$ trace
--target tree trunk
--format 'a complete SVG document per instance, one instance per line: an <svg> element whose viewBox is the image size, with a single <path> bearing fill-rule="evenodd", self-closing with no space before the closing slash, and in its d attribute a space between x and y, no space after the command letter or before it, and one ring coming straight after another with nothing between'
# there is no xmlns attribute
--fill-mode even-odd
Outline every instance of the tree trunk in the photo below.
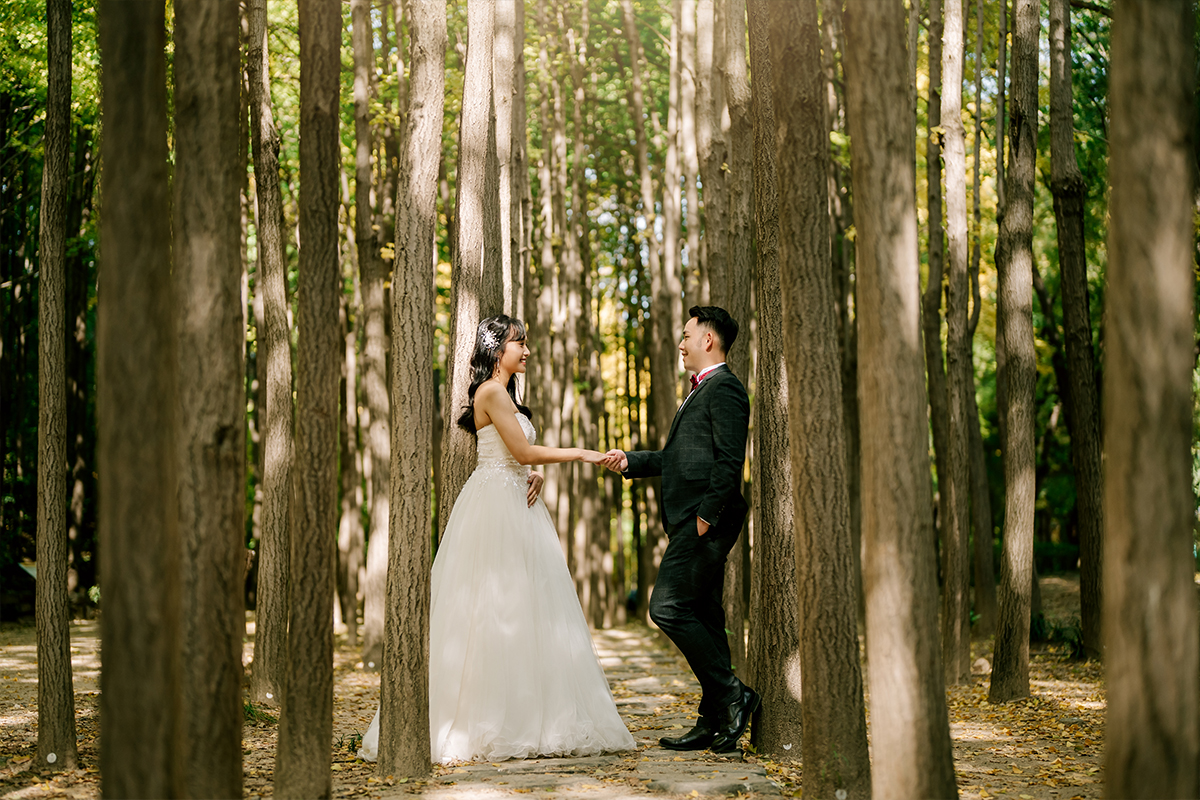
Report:
<svg viewBox="0 0 1200 800"><path fill-rule="evenodd" d="M100 44L106 60L102 78L104 117L101 237L104 286L98 297L97 372L99 432L100 570L106 588L100 626L105 665L101 673L101 772L105 797L176 797L185 794L181 672L179 508L176 481L176 346L171 279L170 199L168 178L165 4L103 0L98 7Z"/></svg>
<svg viewBox="0 0 1200 800"><path fill-rule="evenodd" d="M252 124L251 135L258 209L257 241L258 267L264 298L265 333L260 340L266 376L264 415L262 537L259 543L255 617L256 628L249 698L255 702L281 703L286 662L290 549L290 514L293 453L293 421L291 339L288 310L283 204L279 181L279 136L273 121L268 65L266 0L250 0L250 32L247 56Z"/></svg>
<svg viewBox="0 0 1200 800"><path fill-rule="evenodd" d="M728 111L722 74L726 67L725 3L714 0L697 0L697 94L696 99L697 143L703 199L704 228L700 265L700 296L702 305L715 304L728 308L713 298L713 284L717 285L718 296L727 296L727 268L729 191L727 187L730 153L725 127Z"/></svg>
<svg viewBox="0 0 1200 800"><path fill-rule="evenodd" d="M841 789L848 797L867 798L872 794L852 576L853 572L842 417L842 383L836 297L830 265L825 103L816 0L773 6L769 22L773 74L787 78L773 83L780 193L780 270L788 393L789 443L795 517L795 557L799 615L800 669L804 685L803 724L804 793L823 798Z"/></svg>
<svg viewBox="0 0 1200 800"><path fill-rule="evenodd" d="M1005 480L1005 508L998 622L989 702L1003 702L1029 696L1029 640L1035 489L1035 459L1034 444L1036 363L1032 319L1032 253L1033 197L1037 135L1037 86L1038 6L1035 0L1017 0L1013 41L1013 76L1011 114L1011 170L1008 176L1007 198L998 247L1005 256L998 260L999 289L998 312L1001 318L998 335L1005 359L1006 405L1002 440Z"/></svg>
<svg viewBox="0 0 1200 800"><path fill-rule="evenodd" d="M387 381L387 359L388 345L384 284L387 277L385 265L379 255L378 236L373 229L371 145L369 107L375 59L369 0L352 0L351 11L353 20L355 127L357 148L355 180L355 231L363 297L364 347L363 388L370 417L367 433L371 458L370 517L367 539L366 577L364 589L363 660L368 669L377 670L382 660L388 553L390 479L389 403Z"/></svg>
<svg viewBox="0 0 1200 800"><path fill-rule="evenodd" d="M974 392L974 377L970 362L968 236L966 194L965 130L962 121L962 88L964 49L964 14L961 0L945 0L943 67L944 90L941 100L941 123L944 131L949 275L947 299L947 373L949 412L945 476L939 473L939 487L946 497L943 525L944 559L942 622L943 665L947 684L970 683L970 558L969 537L970 515L970 404L968 395Z"/></svg>
<svg viewBox="0 0 1200 800"><path fill-rule="evenodd" d="M796 539L793 533L793 503L788 418L788 381L785 363L783 317L779 267L779 209L773 83L769 35L773 5L766 0L751 0L747 3L754 120L754 218L756 245L755 297L757 310L759 345L755 375L756 412L753 469L755 557L752 564L748 666L750 681L764 700L751 729L751 742L758 753L779 757L798 752L802 739L800 632L797 599Z"/></svg>
<svg viewBox="0 0 1200 800"><path fill-rule="evenodd" d="M995 629L996 613L996 592L992 550L993 530L990 492L974 384L967 395L970 443L971 509L974 532L973 551L974 609L978 617L976 631L982 638L992 635ZM977 0L976 11L977 28L975 54L975 121L973 189L974 239L969 275L972 298L972 307L969 322L969 339L974 340L981 309L979 278L981 251L980 167L982 150L982 54L984 30L983 13L983 0ZM969 370L973 380L974 372L972 347L967 348Z"/></svg>
<svg viewBox="0 0 1200 800"><path fill-rule="evenodd" d="M683 177L686 202L686 263L680 263L683 273L684 309L703 303L700 281L700 235L699 194L697 186L699 171L697 108L697 36L696 0L676 0L675 12L679 31L679 74L680 78L679 107L680 140L683 153Z"/></svg>
<svg viewBox="0 0 1200 800"><path fill-rule="evenodd" d="M518 47L516 36L516 9L519 3L495 3L495 27L491 72L495 111L495 149L497 157L498 179L499 250L503 298L502 311L514 317L518 315L518 300L521 294L521 280L519 252L514 245L514 208L517 201L514 183L513 147L514 135L514 93L516 54Z"/></svg>
<svg viewBox="0 0 1200 800"><path fill-rule="evenodd" d="M943 286L945 281L941 170L941 76L943 43L942 0L930 0L928 40L929 56L929 93L927 104L926 172L928 219L928 267L926 287L921 298L923 343L925 356L929 420L932 431L935 470L937 481L935 535L939 541L944 540L949 514L947 483L949 470L949 422L948 391L941 339ZM943 570L945 551L943 547Z"/></svg>
<svg viewBox="0 0 1200 800"><path fill-rule="evenodd" d="M863 480L864 589L866 596L874 761L873 784L878 798L953 797L957 795L937 638L937 597L921 360L913 135L905 70L903 9L899 4L862 4L847 9L845 69L857 230L859 350Z"/></svg>
<svg viewBox="0 0 1200 800"><path fill-rule="evenodd" d="M1073 134L1070 9L1067 0L1053 0L1050 5L1051 187L1054 199L1062 300L1067 379L1070 387L1064 399L1069 411L1071 451L1076 487L1076 504L1080 544L1081 645L1089 657L1101 657L1101 634L1103 527L1100 415L1093 353L1084 234L1086 187L1076 161Z"/></svg>
<svg viewBox="0 0 1200 800"><path fill-rule="evenodd" d="M350 312L352 301L342 297L340 305L344 319L342 328L344 340L343 373L341 390L343 401L343 423L339 429L341 500L338 541L339 561L337 581L342 619L346 627L348 643L352 648L358 645L358 575L363 562L364 536L360 510L364 499L359 464L361 456L358 446L357 382L356 331Z"/></svg>
<svg viewBox="0 0 1200 800"><path fill-rule="evenodd" d="M334 594L335 532L337 525L337 451L339 358L338 296L340 292L337 225L339 153L338 129L341 14L338 7L316 0L300 0L299 11L301 75L300 98L300 167L305 177L299 200L300 238L297 389L296 472L294 481L291 573L304 579L291 581L289 604L288 663L275 769L276 791L281 797L328 797L331 791L331 752L333 701L333 653L332 600Z"/></svg>
<svg viewBox="0 0 1200 800"><path fill-rule="evenodd" d="M475 344L476 328L481 319L502 312L502 286L499 273L498 191L488 167L489 151L494 151L492 85L494 6L489 0L468 0L468 47L459 136L459 155L455 219L457 242L453 251L450 346L447 355L447 388L444 415L446 426L443 440L439 523L443 530L456 497L475 465L474 437L454 423L468 402L469 363ZM489 286L488 274L495 273L496 284Z"/></svg>
<svg viewBox="0 0 1200 800"><path fill-rule="evenodd" d="M1190 3L1121 3L1114 4L1110 105L1111 129L1108 324L1104 381L1105 521L1104 638L1109 691L1104 765L1108 792L1113 797L1192 797L1200 795L1200 730L1196 711L1200 698L1200 647L1192 543L1194 504L1189 440L1192 429L1195 325L1193 167L1190 137L1194 111L1193 38L1196 14Z"/></svg>
<svg viewBox="0 0 1200 800"><path fill-rule="evenodd" d="M392 330L416 332L406 341L394 340L392 364L392 509L384 664L381 682L381 722L378 772L380 776L395 775L422 778L430 773L430 750L428 696L429 658L430 472L434 408L433 376L425 363L434 350L434 238L436 231L437 156L440 150L444 96L444 68L447 33L445 8L433 3L415 3L411 13L412 98L398 174L396 254L392 288Z"/></svg>
<svg viewBox="0 0 1200 800"><path fill-rule="evenodd" d="M243 600L245 513L245 405L242 352L245 334L241 297L240 190L245 163L239 160L239 22L237 5L219 0L176 0L174 4L175 146L173 247L179 357L178 506L184 565L182 572L183 690L186 725L184 777L191 797L239 796L242 791L242 641L246 631Z"/></svg>
<svg viewBox="0 0 1200 800"><path fill-rule="evenodd" d="M78 761L70 648L70 620L67 573L68 562L66 469L67 461L66 332L66 253L69 174L72 33L70 0L47 0L47 89L38 260L38 448L36 553L39 572L35 593L37 648L38 725L37 768L52 771L75 768Z"/></svg>

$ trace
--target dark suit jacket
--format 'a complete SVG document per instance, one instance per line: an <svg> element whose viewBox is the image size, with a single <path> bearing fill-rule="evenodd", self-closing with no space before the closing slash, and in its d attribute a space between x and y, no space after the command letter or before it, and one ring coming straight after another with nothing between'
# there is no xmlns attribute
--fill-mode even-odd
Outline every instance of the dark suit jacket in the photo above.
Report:
<svg viewBox="0 0 1200 800"><path fill-rule="evenodd" d="M749 418L748 395L740 380L724 365L705 376L677 413L662 451L627 451L628 467L624 474L628 478L663 476L659 501L664 527L677 524L690 517L699 516L714 526L739 531L748 509L741 487Z"/></svg>

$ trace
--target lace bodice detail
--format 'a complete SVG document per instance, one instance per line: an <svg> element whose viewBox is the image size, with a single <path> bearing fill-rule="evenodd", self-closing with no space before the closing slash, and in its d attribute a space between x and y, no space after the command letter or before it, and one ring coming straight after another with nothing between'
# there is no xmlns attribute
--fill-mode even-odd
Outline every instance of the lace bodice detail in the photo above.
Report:
<svg viewBox="0 0 1200 800"><path fill-rule="evenodd" d="M477 460L476 473L485 478L499 477L511 481L516 485L525 488L531 467L522 465L512 456L494 425L488 425L477 432ZM536 430L531 421L523 414L516 411L515 415L529 443L533 444L536 438Z"/></svg>

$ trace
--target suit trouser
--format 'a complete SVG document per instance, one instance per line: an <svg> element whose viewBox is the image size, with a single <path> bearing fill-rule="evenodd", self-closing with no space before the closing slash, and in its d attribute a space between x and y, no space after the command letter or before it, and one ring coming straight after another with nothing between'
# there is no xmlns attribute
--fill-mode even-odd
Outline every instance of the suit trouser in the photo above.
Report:
<svg viewBox="0 0 1200 800"><path fill-rule="evenodd" d="M699 712L702 717L712 716L740 698L743 684L733 673L729 646L725 630L725 616L722 599L726 559L737 539L741 525L732 530L714 526L703 536L699 536L695 515L667 528L668 544L663 556L649 605L650 616L683 653L703 689Z"/></svg>

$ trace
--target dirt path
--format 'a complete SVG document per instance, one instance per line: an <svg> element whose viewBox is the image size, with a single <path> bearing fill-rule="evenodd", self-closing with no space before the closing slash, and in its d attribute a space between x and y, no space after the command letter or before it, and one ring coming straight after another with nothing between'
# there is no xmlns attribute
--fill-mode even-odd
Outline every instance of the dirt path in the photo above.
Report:
<svg viewBox="0 0 1200 800"><path fill-rule="evenodd" d="M633 626L595 633L595 642L621 713L638 743L637 752L592 758L527 760L436 769L430 781L406 782L376 776L374 767L353 755L377 705L379 676L362 670L355 653L342 646L336 651L333 756L333 796L393 798L415 794L439 800L493 800L536 792L541 796L602 800L663 794L678 797L743 794L766 798L796 795L800 788L801 766L797 760L774 760L749 754L742 758L716 757L704 752L679 755L657 747L658 738L690 727L699 689L683 661L646 628ZM962 798L1006 797L1023 800L1065 800L1101 798L1104 697L1101 667L1067 661L1061 651L1043 646L1031 658L1031 699L1001 706L987 705L987 677L978 675L972 685L948 688L947 697L960 791ZM32 626L0 626L0 798L98 798L98 697L99 655L98 623L89 621L72 624L72 645L81 769L43 779L29 770L36 747L36 651ZM277 723L247 721L244 731L245 796L250 798L271 796ZM1048 577L1041 584L1048 618L1063 623L1078 615L1078 584L1070 578ZM975 657L991 658L991 642L981 640L972 647Z"/></svg>

